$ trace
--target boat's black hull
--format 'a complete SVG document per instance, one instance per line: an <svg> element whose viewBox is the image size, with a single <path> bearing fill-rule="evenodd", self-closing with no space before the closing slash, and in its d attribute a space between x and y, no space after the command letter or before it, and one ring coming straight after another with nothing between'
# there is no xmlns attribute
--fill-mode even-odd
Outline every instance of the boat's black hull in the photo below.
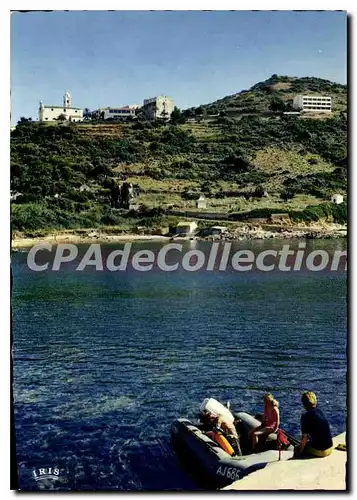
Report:
<svg viewBox="0 0 357 500"><path fill-rule="evenodd" d="M269 463L279 460L279 451L275 449L268 450L240 457L236 456L232 457L216 444L209 437L190 421L185 419L178 419L173 424L171 430L173 445L186 471L197 480L198 484L201 485L207 489L223 487L259 469L263 468ZM293 457L293 445L281 452L280 456L283 461ZM239 415L248 415L243 413Z"/></svg>

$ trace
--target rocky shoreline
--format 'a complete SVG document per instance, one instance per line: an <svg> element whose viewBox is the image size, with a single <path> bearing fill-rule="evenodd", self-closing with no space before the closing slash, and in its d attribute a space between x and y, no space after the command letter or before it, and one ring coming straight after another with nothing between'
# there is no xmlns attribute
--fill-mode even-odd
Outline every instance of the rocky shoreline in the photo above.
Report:
<svg viewBox="0 0 357 500"><path fill-rule="evenodd" d="M206 237L205 239L216 241L218 240L233 241L255 240L278 239L318 239L347 238L347 228L342 226L332 227L284 227L272 229L267 229L260 226L254 227L244 226L231 231L227 231L220 235Z"/></svg>
<svg viewBox="0 0 357 500"><path fill-rule="evenodd" d="M292 226L288 227L270 227L254 226L247 224L233 229L229 229L221 234L203 237L196 235L179 237L179 236L152 234L142 234L140 235L131 233L111 234L106 232L89 230L88 232L82 231L80 233L73 231L61 232L49 234L45 236L29 237L18 235L14 235L11 244L12 249L31 247L38 244L47 243L54 245L60 243L84 244L99 243L110 243L154 241L159 241L166 242L174 240L184 240L191 239L209 241L235 241L256 240L279 239L324 239L347 238L347 227L337 225L296 227Z"/></svg>

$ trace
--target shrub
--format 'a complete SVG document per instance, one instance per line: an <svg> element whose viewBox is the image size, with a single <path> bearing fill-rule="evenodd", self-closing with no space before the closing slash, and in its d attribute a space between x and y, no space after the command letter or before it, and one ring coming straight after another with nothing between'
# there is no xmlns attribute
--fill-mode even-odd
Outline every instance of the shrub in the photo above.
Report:
<svg viewBox="0 0 357 500"><path fill-rule="evenodd" d="M260 185L258 185L255 189L253 195L254 197L261 198L263 197L265 193L265 189Z"/></svg>
<svg viewBox="0 0 357 500"><path fill-rule="evenodd" d="M200 192L198 191L193 190L189 188L186 188L182 191L181 196L182 198L188 200L197 200L200 196Z"/></svg>
<svg viewBox="0 0 357 500"><path fill-rule="evenodd" d="M276 96L274 96L271 100L269 105L269 109L276 112L280 112L285 111L286 107L285 103L280 97Z"/></svg>
<svg viewBox="0 0 357 500"><path fill-rule="evenodd" d="M232 154L227 156L222 160L222 166L226 167L230 170L238 173L242 172L246 172L252 169L252 168L248 160L243 157L239 156L236 155L236 154Z"/></svg>
<svg viewBox="0 0 357 500"><path fill-rule="evenodd" d="M43 205L32 203L27 204L12 205L12 215L11 219L12 223L12 228L19 231L34 230L43 228L54 227L58 225L57 215L54 210L52 210Z"/></svg>
<svg viewBox="0 0 357 500"><path fill-rule="evenodd" d="M252 184L260 184L265 182L269 176L270 175L263 171L258 169L255 169L251 171L243 174L239 176L238 181L243 184L251 183Z"/></svg>
<svg viewBox="0 0 357 500"><path fill-rule="evenodd" d="M161 147L159 143L155 142L151 142L149 146L149 150L152 152L155 152L160 151Z"/></svg>
<svg viewBox="0 0 357 500"><path fill-rule="evenodd" d="M294 198L295 194L296 194L294 190L290 189L286 189L280 193L280 197L283 201L287 202L289 200Z"/></svg>
<svg viewBox="0 0 357 500"><path fill-rule="evenodd" d="M324 203L317 205L311 205L307 206L304 210L300 211L291 211L289 214L292 220L299 221L312 222L316 222L322 219L331 219L335 222L340 223L346 223L348 219L347 203L345 202L339 205L332 203Z"/></svg>
<svg viewBox="0 0 357 500"><path fill-rule="evenodd" d="M314 165L318 164L318 160L315 158L310 158L307 160L310 165Z"/></svg>
<svg viewBox="0 0 357 500"><path fill-rule="evenodd" d="M103 211L100 221L101 224L109 226L113 226L120 225L124 220L123 216L119 214L116 210L109 208L106 207Z"/></svg>
<svg viewBox="0 0 357 500"><path fill-rule="evenodd" d="M192 162L187 160L182 160L184 161L175 161L171 163L170 168L174 169L175 170L188 169L192 169L193 168L193 164Z"/></svg>

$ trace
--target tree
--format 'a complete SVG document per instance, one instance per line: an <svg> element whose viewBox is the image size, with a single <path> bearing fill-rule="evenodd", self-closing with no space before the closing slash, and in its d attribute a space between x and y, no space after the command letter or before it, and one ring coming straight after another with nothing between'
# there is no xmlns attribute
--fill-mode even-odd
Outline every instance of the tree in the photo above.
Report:
<svg viewBox="0 0 357 500"><path fill-rule="evenodd" d="M233 172L239 173L246 172L250 171L252 168L248 160L244 157L240 156L236 154L231 154L227 156L222 160L222 164L226 166Z"/></svg>
<svg viewBox="0 0 357 500"><path fill-rule="evenodd" d="M57 118L57 120L61 122L66 121L67 118L66 117L62 112Z"/></svg>
<svg viewBox="0 0 357 500"><path fill-rule="evenodd" d="M195 116L195 108L191 108L183 111L182 114L185 118L186 119L190 118L194 118Z"/></svg>
<svg viewBox="0 0 357 500"><path fill-rule="evenodd" d="M19 121L18 120L17 125L26 125L32 123L32 119L30 116L29 118L21 117Z"/></svg>
<svg viewBox="0 0 357 500"><path fill-rule="evenodd" d="M280 193L280 197L283 201L287 202L290 199L294 198L295 194L295 192L293 189L289 189L289 188Z"/></svg>
<svg viewBox="0 0 357 500"><path fill-rule="evenodd" d="M201 106L199 106L199 107L195 109L195 115L197 119L199 122L205 118L207 114L206 109Z"/></svg>
<svg viewBox="0 0 357 500"><path fill-rule="evenodd" d="M271 85L267 85L261 89L267 93L267 94L271 94L275 92L275 90L273 86Z"/></svg>
<svg viewBox="0 0 357 500"><path fill-rule="evenodd" d="M158 123L166 123L166 121L170 118L168 113L165 108L161 113L161 116L157 116L156 121Z"/></svg>
<svg viewBox="0 0 357 500"><path fill-rule="evenodd" d="M135 115L137 119L137 120L142 121L147 121L147 115L145 109L142 107L135 109Z"/></svg>
<svg viewBox="0 0 357 500"><path fill-rule="evenodd" d="M274 112L285 111L286 107L285 102L279 97L276 96L272 98L269 105L269 109Z"/></svg>
<svg viewBox="0 0 357 500"><path fill-rule="evenodd" d="M258 185L255 189L254 194L253 192L254 197L258 198L262 198L265 194L266 192L263 187L264 186Z"/></svg>
<svg viewBox="0 0 357 500"><path fill-rule="evenodd" d="M83 118L86 120L88 120L92 118L92 114L89 108L85 108L83 114Z"/></svg>
<svg viewBox="0 0 357 500"><path fill-rule="evenodd" d="M179 108L175 106L171 114L171 123L174 124L185 123L185 119L180 109Z"/></svg>

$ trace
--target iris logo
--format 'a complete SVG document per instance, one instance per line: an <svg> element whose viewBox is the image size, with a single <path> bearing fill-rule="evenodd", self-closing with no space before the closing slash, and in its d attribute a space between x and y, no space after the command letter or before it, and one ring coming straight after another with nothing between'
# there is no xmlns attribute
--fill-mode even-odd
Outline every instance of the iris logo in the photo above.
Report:
<svg viewBox="0 0 357 500"><path fill-rule="evenodd" d="M38 482L39 481L50 479L58 480L59 478L59 473L60 473L59 469L55 467L55 468L50 467L48 468L41 468L33 470L33 475L34 479Z"/></svg>

